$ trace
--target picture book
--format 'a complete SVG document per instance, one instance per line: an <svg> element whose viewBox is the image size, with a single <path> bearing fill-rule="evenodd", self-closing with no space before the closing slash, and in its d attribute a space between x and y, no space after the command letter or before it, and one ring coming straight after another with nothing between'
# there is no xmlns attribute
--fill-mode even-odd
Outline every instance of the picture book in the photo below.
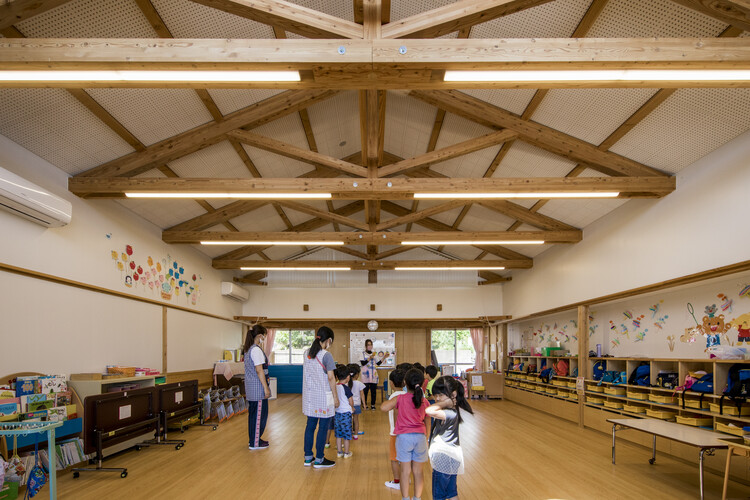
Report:
<svg viewBox="0 0 750 500"><path fill-rule="evenodd" d="M65 405L67 413L67 418L70 419L74 419L78 417L77 412L77 406L74 404L68 404L70 405Z"/></svg>
<svg viewBox="0 0 750 500"><path fill-rule="evenodd" d="M0 400L0 421L10 421L17 420L20 408L20 400L17 398L8 399Z"/></svg>
<svg viewBox="0 0 750 500"><path fill-rule="evenodd" d="M33 403L47 400L47 396L43 394L31 394L25 395L20 397L21 409L22 412L29 412L28 405L31 403Z"/></svg>
<svg viewBox="0 0 750 500"><path fill-rule="evenodd" d="M43 410L39 411L22 413L20 415L20 421L43 421L47 419L48 414L47 410Z"/></svg>
<svg viewBox="0 0 750 500"><path fill-rule="evenodd" d="M48 410L48 421L65 421L67 418L67 409L64 405L60 407L53 407Z"/></svg>
<svg viewBox="0 0 750 500"><path fill-rule="evenodd" d="M55 403L54 400L46 400L44 401L39 401L28 404L27 411L28 412L38 411L43 410L47 410L53 407Z"/></svg>
<svg viewBox="0 0 750 500"><path fill-rule="evenodd" d="M37 387L38 377L19 377L16 382L16 398L24 395L33 394L38 392Z"/></svg>
<svg viewBox="0 0 750 500"><path fill-rule="evenodd" d="M66 378L63 376L50 376L46 377L39 378L40 388L40 392L44 394L56 393L60 392L64 392L68 390Z"/></svg>
<svg viewBox="0 0 750 500"><path fill-rule="evenodd" d="M16 391L8 388L1 388L0 391L0 399L6 399L18 397L16 395Z"/></svg>
<svg viewBox="0 0 750 500"><path fill-rule="evenodd" d="M65 391L63 392L59 392L54 394L55 406L64 406L72 404L72 391Z"/></svg>

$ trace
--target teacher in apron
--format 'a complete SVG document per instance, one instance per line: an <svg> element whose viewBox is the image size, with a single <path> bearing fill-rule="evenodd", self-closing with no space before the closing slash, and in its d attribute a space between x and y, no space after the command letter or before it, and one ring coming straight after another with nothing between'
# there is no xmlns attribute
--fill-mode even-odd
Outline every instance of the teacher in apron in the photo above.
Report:
<svg viewBox="0 0 750 500"><path fill-rule="evenodd" d="M381 365L383 360L373 349L373 343L371 339L366 339L365 344L365 350L362 355L360 362L362 366L361 375L361 381L365 384L364 395L364 401L362 401L363 409L367 409L367 402L368 392L371 394L370 399L371 401L370 410L375 410L376 396L378 381L377 367Z"/></svg>
<svg viewBox="0 0 750 500"><path fill-rule="evenodd" d="M265 430L268 417L268 398L272 395L268 383L268 359L261 346L265 341L267 331L265 327L255 324L247 333L244 346L245 396L248 403L248 416L249 450L260 450L268 448L269 443L261 438Z"/></svg>
<svg viewBox="0 0 750 500"><path fill-rule="evenodd" d="M326 326L322 326L317 330L315 338L310 348L304 352L302 401L303 411L307 418L304 439L304 465L316 468L329 468L334 466L335 462L325 458L324 453L327 433L335 413L335 408L339 406L337 395L334 371L336 367L333 357L328 351L334 339L334 332ZM315 454L313 457L313 443L316 433L317 426L317 439L315 443Z"/></svg>

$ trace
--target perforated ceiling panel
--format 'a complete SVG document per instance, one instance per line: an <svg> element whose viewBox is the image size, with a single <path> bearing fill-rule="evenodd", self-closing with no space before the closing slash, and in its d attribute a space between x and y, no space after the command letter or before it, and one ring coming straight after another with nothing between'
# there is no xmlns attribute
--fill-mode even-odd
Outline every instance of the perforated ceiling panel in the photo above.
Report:
<svg viewBox="0 0 750 500"><path fill-rule="evenodd" d="M540 209L539 213L549 216L578 228L583 228L625 203L628 199L571 199L569 200L551 200Z"/></svg>
<svg viewBox="0 0 750 500"><path fill-rule="evenodd" d="M598 145L612 133L646 102L656 91L656 89L553 89L546 96L532 117L534 121L561 131L590 143Z"/></svg>
<svg viewBox="0 0 750 500"><path fill-rule="evenodd" d="M288 229L271 204L268 204L230 220L231 223L241 231L257 232L268 231L283 231Z"/></svg>
<svg viewBox="0 0 750 500"><path fill-rule="evenodd" d="M134 151L130 146L66 91L61 89L14 89L6 88L0 90L0 133L66 172L74 175Z"/></svg>
<svg viewBox="0 0 750 500"><path fill-rule="evenodd" d="M305 7L349 21L354 22L353 3L349 1L327 0L287 0L293 3Z"/></svg>
<svg viewBox="0 0 750 500"><path fill-rule="evenodd" d="M223 141L176 160L169 163L169 167L181 177L194 178L246 178L253 177L237 153L228 141Z"/></svg>
<svg viewBox="0 0 750 500"><path fill-rule="evenodd" d="M384 150L403 158L410 158L425 152L428 144L432 128L437 112L437 108L397 92L389 92L386 103L386 119L384 145Z"/></svg>
<svg viewBox="0 0 750 500"><path fill-rule="evenodd" d="M343 158L361 150L360 129L358 107L358 93L354 91L346 91L307 108L314 137L320 153L337 158Z"/></svg>
<svg viewBox="0 0 750 500"><path fill-rule="evenodd" d="M163 230L207 212L192 200L159 200L137 199L128 199L126 200L115 200L136 214L155 225ZM103 200L98 203L107 203Z"/></svg>
<svg viewBox="0 0 750 500"><path fill-rule="evenodd" d="M196 245L196 249L205 255L212 259L216 258L222 255L230 250L230 248L237 248L235 247L222 246L204 245Z"/></svg>
<svg viewBox="0 0 750 500"><path fill-rule="evenodd" d="M572 35L591 2L587 0L556 0L481 24L474 26L471 31L470 38L547 38L568 37Z"/></svg>
<svg viewBox="0 0 750 500"><path fill-rule="evenodd" d="M716 36L725 28L726 24L669 0L610 0L593 25L588 35L590 37L698 37L711 37Z"/></svg>
<svg viewBox="0 0 750 500"><path fill-rule="evenodd" d="M190 89L133 89L101 88L87 90L106 110L145 145L149 145L199 126L213 119L195 92Z"/></svg>
<svg viewBox="0 0 750 500"><path fill-rule="evenodd" d="M295 177L315 169L309 164L259 149L244 145L245 149L263 177L277 178L282 177ZM293 145L300 148L308 149L306 137L298 114L292 114L264 125L253 130L254 133Z"/></svg>
<svg viewBox="0 0 750 500"><path fill-rule="evenodd" d="M438 213L430 217L431 219L436 220L445 224L452 225L460 213L462 208L457 208L452 210Z"/></svg>
<svg viewBox="0 0 750 500"><path fill-rule="evenodd" d="M742 133L750 129L750 89L681 89L676 92L638 124L611 149L614 152L666 171L675 173Z"/></svg>
<svg viewBox="0 0 750 500"><path fill-rule="evenodd" d="M156 35L135 3L129 0L76 0L16 24L16 26L25 36L35 38L151 38Z"/></svg>
<svg viewBox="0 0 750 500"><path fill-rule="evenodd" d="M459 227L463 231L504 231L516 220L493 210L484 207L477 204L473 204L467 213Z"/></svg>
<svg viewBox="0 0 750 500"><path fill-rule="evenodd" d="M576 163L560 156L524 142L516 140L492 177L563 177L575 167Z"/></svg>
<svg viewBox="0 0 750 500"><path fill-rule="evenodd" d="M206 38L231 39L274 38L273 31L270 26L186 0L151 0L174 37L179 38Z"/></svg>
<svg viewBox="0 0 750 500"><path fill-rule="evenodd" d="M269 98L280 93L284 92L284 90L272 89L210 89L209 93L222 114L225 115Z"/></svg>
<svg viewBox="0 0 750 500"><path fill-rule="evenodd" d="M435 164L431 168L436 171L451 177L482 177L500 149L501 145L497 145L451 159L447 161ZM452 114L446 114L435 149L441 149L474 138L491 133L491 129Z"/></svg>
<svg viewBox="0 0 750 500"><path fill-rule="evenodd" d="M458 0L391 0L391 22L395 21L450 4L454 3Z"/></svg>
<svg viewBox="0 0 750 500"><path fill-rule="evenodd" d="M522 114L535 94L536 89L465 89L460 91L496 106L520 115Z"/></svg>

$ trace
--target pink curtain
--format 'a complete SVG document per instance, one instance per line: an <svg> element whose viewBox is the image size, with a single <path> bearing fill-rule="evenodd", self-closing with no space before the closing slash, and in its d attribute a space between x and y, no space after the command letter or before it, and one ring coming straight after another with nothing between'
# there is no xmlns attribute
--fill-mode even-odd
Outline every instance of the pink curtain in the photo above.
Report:
<svg viewBox="0 0 750 500"><path fill-rule="evenodd" d="M472 328L470 329L472 341L474 347L475 353L475 361L474 370L482 370L483 366L484 352L484 332L483 328Z"/></svg>
<svg viewBox="0 0 750 500"><path fill-rule="evenodd" d="M276 329L269 328L267 331L265 342L262 347L264 352L269 359L273 359L271 357L272 351L274 344Z"/></svg>

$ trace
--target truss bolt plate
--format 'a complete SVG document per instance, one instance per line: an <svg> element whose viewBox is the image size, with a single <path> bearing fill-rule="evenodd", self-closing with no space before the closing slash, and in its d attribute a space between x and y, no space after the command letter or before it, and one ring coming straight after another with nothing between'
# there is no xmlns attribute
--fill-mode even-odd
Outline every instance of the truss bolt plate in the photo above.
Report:
<svg viewBox="0 0 750 500"><path fill-rule="evenodd" d="M339 46L338 49L338 53L342 55L346 53L346 48L343 46Z"/></svg>
<svg viewBox="0 0 750 500"><path fill-rule="evenodd" d="M406 46L400 46L399 49L399 53L403 55L404 54L406 54L407 50Z"/></svg>

